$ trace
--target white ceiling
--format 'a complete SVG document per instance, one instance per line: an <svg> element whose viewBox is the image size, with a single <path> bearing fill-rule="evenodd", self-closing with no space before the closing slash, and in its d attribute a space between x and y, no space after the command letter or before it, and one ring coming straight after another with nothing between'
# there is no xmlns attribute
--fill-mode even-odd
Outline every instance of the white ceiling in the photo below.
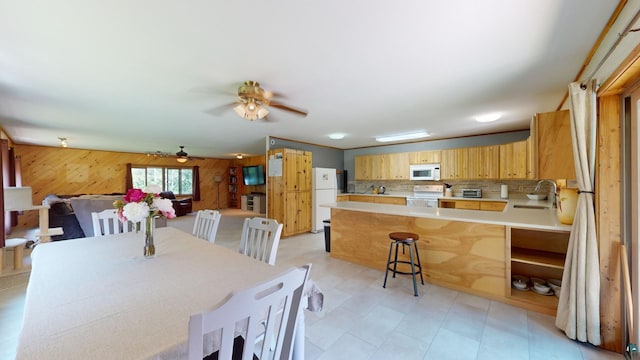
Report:
<svg viewBox="0 0 640 360"><path fill-rule="evenodd" d="M508 0L410 1L313 1L109 0L1 0L0 5L0 124L16 143L56 146L58 137L66 137L71 148L140 152L159 151L175 153L182 144L191 156L230 157L235 153L264 154L265 135L345 149L379 145L373 137L423 130L431 131L433 139L525 129L535 112L554 111L559 106L568 85L573 80L618 3L612 0L551 0L517 1ZM264 89L276 92L284 104L309 111L306 118L273 108L268 121L246 121L232 111L210 111L234 100L234 92L244 80L258 80ZM490 112L502 112L500 121L482 124L474 121L473 116ZM347 135L343 140L330 140L327 136L337 131Z"/></svg>

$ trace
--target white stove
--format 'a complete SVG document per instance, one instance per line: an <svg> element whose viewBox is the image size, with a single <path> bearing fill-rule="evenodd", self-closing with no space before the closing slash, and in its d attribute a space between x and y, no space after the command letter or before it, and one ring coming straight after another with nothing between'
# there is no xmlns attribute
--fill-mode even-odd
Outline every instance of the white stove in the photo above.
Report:
<svg viewBox="0 0 640 360"><path fill-rule="evenodd" d="M415 185L413 188L413 196L407 196L407 206L419 207L438 208L438 199L443 196L444 185Z"/></svg>

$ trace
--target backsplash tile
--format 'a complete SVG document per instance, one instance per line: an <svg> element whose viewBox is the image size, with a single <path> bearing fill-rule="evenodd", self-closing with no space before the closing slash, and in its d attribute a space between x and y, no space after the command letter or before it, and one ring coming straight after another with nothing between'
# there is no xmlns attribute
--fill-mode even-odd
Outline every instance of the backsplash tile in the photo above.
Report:
<svg viewBox="0 0 640 360"><path fill-rule="evenodd" d="M436 181L421 181L399 180L381 180L379 181L350 181L348 187L351 192L358 193L372 193L373 187L385 186L387 194L409 194L413 192L413 185L442 184L446 183L452 185L454 195L459 195L463 189L471 188L474 189L478 188L482 190L484 196L490 196L488 195L500 196L501 185L506 184L509 189L509 194L523 194L534 192L535 188L537 184L537 180L458 180ZM551 192L550 184L545 183L540 191L545 192Z"/></svg>

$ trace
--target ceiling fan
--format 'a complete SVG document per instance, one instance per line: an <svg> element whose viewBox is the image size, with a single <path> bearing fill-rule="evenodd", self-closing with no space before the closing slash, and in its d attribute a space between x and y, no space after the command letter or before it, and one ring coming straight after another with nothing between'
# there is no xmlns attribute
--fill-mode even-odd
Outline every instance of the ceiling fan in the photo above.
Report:
<svg viewBox="0 0 640 360"><path fill-rule="evenodd" d="M275 108L291 112L297 115L306 116L307 112L283 104L273 100L274 96L274 92L265 91L257 81L247 80L238 89L238 98L235 102L223 106L233 106L234 111L240 116L251 121L265 118L269 113L268 107Z"/></svg>
<svg viewBox="0 0 640 360"><path fill-rule="evenodd" d="M177 159L176 160L180 163L184 163L188 161L189 160L197 159L199 160L203 160L203 158L196 157L192 157L188 155L189 154L184 151L184 146L180 145L182 146L179 146L180 149L176 154Z"/></svg>

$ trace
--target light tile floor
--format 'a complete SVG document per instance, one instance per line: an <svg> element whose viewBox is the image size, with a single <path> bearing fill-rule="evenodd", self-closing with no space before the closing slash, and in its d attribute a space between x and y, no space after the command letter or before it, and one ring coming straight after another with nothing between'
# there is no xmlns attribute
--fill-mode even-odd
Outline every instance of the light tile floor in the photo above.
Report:
<svg viewBox="0 0 640 360"><path fill-rule="evenodd" d="M386 290L381 286L385 271L367 268L331 258L324 250L324 235L307 233L282 239L279 249L277 263L289 265L313 264L311 276L324 293L324 311L317 313L306 312L306 360L411 359L474 359L478 360L491 359L570 359L624 359L623 355L601 350L590 345L569 340L554 325L553 317L523 310L512 306L429 284L419 287L420 296L414 297L410 277L390 278ZM16 276L8 286L6 278L0 289L0 359L13 359L21 324L28 274ZM223 210L223 216L216 243L229 248L238 248L242 218L250 214L232 210ZM170 221L169 225L191 232L194 216L186 216Z"/></svg>

